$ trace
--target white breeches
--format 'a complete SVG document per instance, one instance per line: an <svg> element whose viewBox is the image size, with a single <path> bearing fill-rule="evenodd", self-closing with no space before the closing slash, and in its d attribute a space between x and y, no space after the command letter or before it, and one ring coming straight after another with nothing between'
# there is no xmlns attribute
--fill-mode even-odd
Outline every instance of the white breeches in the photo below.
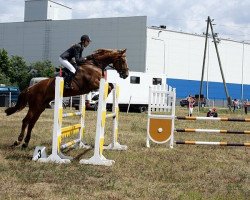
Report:
<svg viewBox="0 0 250 200"><path fill-rule="evenodd" d="M192 114L193 112L193 107L189 107L189 114Z"/></svg>
<svg viewBox="0 0 250 200"><path fill-rule="evenodd" d="M69 60L65 60L60 57L59 56L59 61L62 66L65 67L73 73L77 72L76 71L76 70L70 62L67 61Z"/></svg>

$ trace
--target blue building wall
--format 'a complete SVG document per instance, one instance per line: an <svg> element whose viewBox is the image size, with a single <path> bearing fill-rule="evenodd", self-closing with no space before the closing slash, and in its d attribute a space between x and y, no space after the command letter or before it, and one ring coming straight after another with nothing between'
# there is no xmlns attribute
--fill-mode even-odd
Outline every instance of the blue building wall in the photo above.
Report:
<svg viewBox="0 0 250 200"><path fill-rule="evenodd" d="M178 98L184 98L188 96L190 94L192 95L199 94L200 86L200 81L189 80L175 79L168 78L167 80L167 84L174 88L176 88L177 93L176 96ZM223 83L219 82L208 82L208 95L209 99L226 99L226 96ZM227 87L229 94L229 96L233 99L241 99L241 89L242 85L241 84L237 84L227 83ZM246 99L250 100L250 85L243 85L243 99ZM203 83L203 88L202 92L206 97L206 93L207 83L205 80Z"/></svg>

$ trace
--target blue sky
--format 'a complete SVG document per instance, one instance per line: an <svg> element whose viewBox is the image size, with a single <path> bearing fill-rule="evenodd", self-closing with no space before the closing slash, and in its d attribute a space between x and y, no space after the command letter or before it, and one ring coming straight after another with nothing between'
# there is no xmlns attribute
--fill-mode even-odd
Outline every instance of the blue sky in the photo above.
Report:
<svg viewBox="0 0 250 200"><path fill-rule="evenodd" d="M86 18L115 17L136 16L148 16L148 26L155 25L155 26L162 25L166 25L167 29L200 34L205 32L207 15L208 16L215 20L215 25L214 30L219 33L219 37L234 39L240 41L250 41L250 0L169 0L52 0L66 5L73 9L73 19ZM24 0L0 0L0 23L7 22L12 22L23 21L24 15Z"/></svg>

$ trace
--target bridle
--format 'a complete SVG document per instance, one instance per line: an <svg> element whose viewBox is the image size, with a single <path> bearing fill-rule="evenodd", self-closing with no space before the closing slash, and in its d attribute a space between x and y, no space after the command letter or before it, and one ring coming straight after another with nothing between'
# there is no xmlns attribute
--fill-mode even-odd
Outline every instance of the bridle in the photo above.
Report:
<svg viewBox="0 0 250 200"><path fill-rule="evenodd" d="M117 70L120 75L122 78L126 78L126 72L130 69L128 67L126 68L122 68L122 69L118 71L113 65L112 66L108 65L110 67L116 70ZM121 58L116 61L117 63L118 61L118 66L122 66L123 64L122 63L122 59Z"/></svg>

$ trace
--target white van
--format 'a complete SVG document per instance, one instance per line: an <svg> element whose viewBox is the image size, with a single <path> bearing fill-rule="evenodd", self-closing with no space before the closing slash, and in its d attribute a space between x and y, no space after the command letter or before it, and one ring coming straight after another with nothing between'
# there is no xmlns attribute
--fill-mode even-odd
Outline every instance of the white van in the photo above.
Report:
<svg viewBox="0 0 250 200"><path fill-rule="evenodd" d="M43 80L48 79L48 77L35 77L31 79L30 82L29 86L31 86Z"/></svg>

